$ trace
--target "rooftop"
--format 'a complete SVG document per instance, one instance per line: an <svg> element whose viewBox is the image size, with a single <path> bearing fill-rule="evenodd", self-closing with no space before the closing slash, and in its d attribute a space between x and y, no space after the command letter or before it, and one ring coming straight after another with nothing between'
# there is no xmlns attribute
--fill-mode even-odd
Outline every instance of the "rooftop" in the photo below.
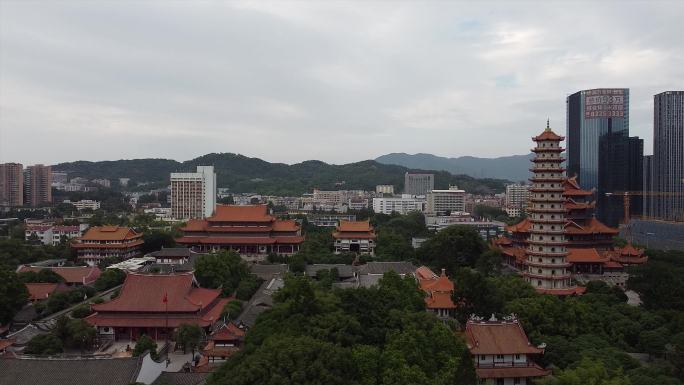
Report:
<svg viewBox="0 0 684 385"><path fill-rule="evenodd" d="M128 227L110 226L97 226L89 228L85 234L78 239L82 241L84 240L93 241L122 241L142 237L142 234L137 233L132 229Z"/></svg>
<svg viewBox="0 0 684 385"><path fill-rule="evenodd" d="M529 341L522 327L517 320L505 321L498 321L494 320L486 321L469 320L466 324L465 333L466 340L468 347L472 354L538 354L543 353L544 349L532 345Z"/></svg>
<svg viewBox="0 0 684 385"><path fill-rule="evenodd" d="M127 385L136 382L140 369L142 358L90 359L0 359L0 385L120 385Z"/></svg>
<svg viewBox="0 0 684 385"><path fill-rule="evenodd" d="M217 205L215 213L207 219L210 222L227 222L231 221L238 222L271 222L275 218L268 214L268 209L267 205Z"/></svg>

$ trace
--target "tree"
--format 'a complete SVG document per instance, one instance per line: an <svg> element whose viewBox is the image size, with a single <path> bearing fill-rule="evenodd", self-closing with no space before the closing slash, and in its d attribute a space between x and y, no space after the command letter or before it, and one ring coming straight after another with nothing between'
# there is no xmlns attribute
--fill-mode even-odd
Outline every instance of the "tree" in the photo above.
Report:
<svg viewBox="0 0 684 385"><path fill-rule="evenodd" d="M157 346L156 342L146 335L142 335L137 341L134 349L132 353L133 357L137 357L141 355L147 351L150 351L151 357L156 360L158 358L157 353Z"/></svg>
<svg viewBox="0 0 684 385"><path fill-rule="evenodd" d="M243 302L239 300L232 300L226 304L222 310L221 314L221 318L226 318L229 320L235 320L239 316L242 311L243 307Z"/></svg>
<svg viewBox="0 0 684 385"><path fill-rule="evenodd" d="M243 300L248 300L254 295L261 285L263 281L252 274L250 274L245 277L241 279L238 285L236 292L236 298Z"/></svg>
<svg viewBox="0 0 684 385"><path fill-rule="evenodd" d="M29 294L27 289L14 272L1 268L0 269L0 325L3 325L11 321L15 314L28 302Z"/></svg>
<svg viewBox="0 0 684 385"><path fill-rule="evenodd" d="M419 258L421 262L435 268L446 268L450 275L456 272L459 267L467 266L474 267L479 256L487 249L487 246L480 236L476 229L470 226L458 225L454 225L446 228L424 242L417 252Z"/></svg>
<svg viewBox="0 0 684 385"><path fill-rule="evenodd" d="M64 278L50 269L42 269L37 272L32 271L22 272L18 273L18 276L21 281L25 283L55 283L64 282Z"/></svg>
<svg viewBox="0 0 684 385"><path fill-rule="evenodd" d="M145 231L143 237L144 242L142 246L141 251L146 254L150 252L161 250L163 248L168 248L176 246L175 237L173 233L168 231L155 229Z"/></svg>
<svg viewBox="0 0 684 385"><path fill-rule="evenodd" d="M105 269L104 271L97 279L94 283L94 288L98 291L103 291L122 284L126 277L125 271L118 269Z"/></svg>
<svg viewBox="0 0 684 385"><path fill-rule="evenodd" d="M632 385L631 381L622 372L618 371L614 373L610 373L600 361L591 360L587 359L583 359L576 368L568 369L559 372L553 377L548 377L538 382L541 385L585 385L589 384L594 385Z"/></svg>
<svg viewBox="0 0 684 385"><path fill-rule="evenodd" d="M191 349L194 357L194 350L198 347L202 340L204 335L204 331L198 325L190 324L181 324L178 329L176 335L176 343L183 345L183 352L185 355L187 347Z"/></svg>
<svg viewBox="0 0 684 385"><path fill-rule="evenodd" d="M72 311L71 316L75 318L80 319L84 318L93 313L93 312L88 305L82 305L77 307Z"/></svg>
<svg viewBox="0 0 684 385"><path fill-rule="evenodd" d="M84 320L80 319L70 320L67 327L68 336L64 342L67 346L83 350L92 345L96 335L96 330Z"/></svg>
<svg viewBox="0 0 684 385"><path fill-rule="evenodd" d="M25 351L26 354L41 355L52 355L57 354L63 352L63 345L61 340L56 336L50 333L46 334L41 334L34 337L29 341L27 347Z"/></svg>
<svg viewBox="0 0 684 385"><path fill-rule="evenodd" d="M201 255L196 261L195 266L195 276L202 287L217 288L221 287L223 294L227 296L232 294L238 287L241 280L248 277L251 274L247 265L235 251L222 251L217 253Z"/></svg>

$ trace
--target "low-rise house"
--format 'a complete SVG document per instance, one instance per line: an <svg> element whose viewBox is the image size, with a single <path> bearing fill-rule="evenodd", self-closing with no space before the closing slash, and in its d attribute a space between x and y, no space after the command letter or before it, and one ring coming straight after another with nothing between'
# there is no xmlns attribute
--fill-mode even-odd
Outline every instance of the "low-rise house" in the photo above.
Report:
<svg viewBox="0 0 684 385"><path fill-rule="evenodd" d="M341 220L333 233L335 253L348 252L374 255L376 235L374 230L369 221L349 221Z"/></svg>
<svg viewBox="0 0 684 385"><path fill-rule="evenodd" d="M70 286L92 285L101 274L101 270L95 266L76 266L72 267L60 266L52 266L22 265L17 269L17 273L28 272L38 272L44 269L48 269L51 270L62 277L67 285Z"/></svg>
<svg viewBox="0 0 684 385"><path fill-rule="evenodd" d="M225 360L242 348L245 336L245 331L231 322L228 322L221 325L209 335L207 344L202 350L202 355L208 358L209 361L213 362L217 360Z"/></svg>
<svg viewBox="0 0 684 385"><path fill-rule="evenodd" d="M426 309L434 313L441 318L448 318L453 317L456 306L453 302L452 297L454 290L454 283L446 276L445 269L442 269L441 275L436 275L432 270L425 266L422 266L416 270L416 277L420 287L426 294L425 300L426 304Z"/></svg>
<svg viewBox="0 0 684 385"><path fill-rule="evenodd" d="M29 301L36 302L48 299L49 296L55 293L68 291L69 289L65 284L61 283L24 283L29 293Z"/></svg>
<svg viewBox="0 0 684 385"><path fill-rule="evenodd" d="M91 266L93 266L108 258L124 260L134 257L140 254L140 247L143 243L142 236L144 234L135 232L133 229L127 227L111 226L100 226L91 228L81 237L77 238L72 247L77 250L79 260Z"/></svg>
<svg viewBox="0 0 684 385"><path fill-rule="evenodd" d="M507 317L503 320L497 320L493 315L490 320L486 321L481 318L472 317L466 324L464 335L468 348L473 357L476 373L480 384L493 385L527 385L532 384L534 379L549 375L551 371L543 368L534 361L544 353L545 345L535 346L531 344L518 320L513 316Z"/></svg>

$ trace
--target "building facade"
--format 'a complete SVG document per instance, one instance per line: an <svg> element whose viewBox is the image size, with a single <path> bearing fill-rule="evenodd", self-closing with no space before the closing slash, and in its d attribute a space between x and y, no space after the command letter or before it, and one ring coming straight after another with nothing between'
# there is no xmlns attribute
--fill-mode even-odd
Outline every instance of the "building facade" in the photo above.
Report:
<svg viewBox="0 0 684 385"><path fill-rule="evenodd" d="M421 198L417 198L411 195L404 194L400 197L393 197L373 198L373 209L374 213L391 214L395 212L403 215L413 211L417 211L421 212L425 210L426 200Z"/></svg>
<svg viewBox="0 0 684 385"><path fill-rule="evenodd" d="M438 318L445 319L453 317L456 306L453 302L452 297L454 290L454 283L448 278L444 268L439 276L426 266L422 266L416 269L415 275L421 289L425 294L426 310L434 313Z"/></svg>
<svg viewBox="0 0 684 385"><path fill-rule="evenodd" d="M641 177L637 178L633 175L639 172L642 154L638 150L640 138L629 138L629 89L623 88L582 90L567 97L567 135L568 157L567 161L568 177L577 176L581 189L594 190L599 209L596 214L600 220L611 226L616 226L621 218L622 202L606 195L608 193L639 190L642 184ZM640 202L635 202L634 213L640 213ZM631 169L635 164L637 169Z"/></svg>
<svg viewBox="0 0 684 385"><path fill-rule="evenodd" d="M667 91L654 96L654 119L653 180L654 191L659 194L653 201L653 216L659 219L670 221L684 221L684 91Z"/></svg>
<svg viewBox="0 0 684 385"><path fill-rule="evenodd" d="M222 250L233 250L241 254L244 258L265 259L268 254L288 255L296 253L304 239L301 233L301 226L295 220L279 220L268 213L267 205L217 205L215 214L203 220L195 219L187 221L186 226L180 229L183 233L182 237L176 239L176 243L189 247L196 252L208 252Z"/></svg>
<svg viewBox="0 0 684 385"><path fill-rule="evenodd" d="M170 179L171 183L171 200L172 216L176 219L202 219L211 216L214 212L216 204L216 176L213 166L197 166L196 173L171 173Z"/></svg>
<svg viewBox="0 0 684 385"><path fill-rule="evenodd" d="M539 135L532 138L537 146L532 150L535 154L532 171L530 204L528 208L530 226L528 241L528 247L525 251L526 257L522 274L525 280L533 286L538 292L560 295L569 295L578 293L578 288L573 285L571 278L570 264L566 261L568 254L565 237L564 227L566 223L565 215L564 180L564 169L562 165L563 159L561 155L564 150L559 144L564 138L554 133L547 124L546 129Z"/></svg>
<svg viewBox="0 0 684 385"><path fill-rule="evenodd" d="M394 186L392 185L377 185L376 188L376 193L381 194L385 194L394 195Z"/></svg>
<svg viewBox="0 0 684 385"><path fill-rule="evenodd" d="M411 173L407 172L405 173L404 188L404 192L405 194L422 196L427 195L430 191L434 190L434 174Z"/></svg>
<svg viewBox="0 0 684 385"><path fill-rule="evenodd" d="M426 212L433 214L443 214L455 212L465 212L465 203L466 193L464 190L460 190L457 186L449 186L449 190L431 190L427 195L427 203Z"/></svg>
<svg viewBox="0 0 684 385"><path fill-rule="evenodd" d="M16 163L6 163L4 164L0 164L0 206L9 206L16 207L24 205L24 186L23 168L22 164Z"/></svg>
<svg viewBox="0 0 684 385"><path fill-rule="evenodd" d="M506 186L505 205L505 209L510 217L515 217L519 216L524 210L527 204L530 194L529 189L529 185L515 183L517 184L511 184ZM518 215L511 215L511 213L516 214ZM509 214L509 209L511 210Z"/></svg>
<svg viewBox="0 0 684 385"><path fill-rule="evenodd" d="M38 164L39 165L28 166L24 171L24 204L34 207L52 203L52 182L51 167Z"/></svg>
<svg viewBox="0 0 684 385"><path fill-rule="evenodd" d="M140 247L143 243L142 236L144 234L135 232L133 229L127 227L111 226L99 226L92 227L81 237L77 238L75 243L71 247L77 250L78 260L84 262L90 266L94 266L106 259L126 260L134 257L140 255Z"/></svg>
<svg viewBox="0 0 684 385"><path fill-rule="evenodd" d="M374 255L374 251L376 246L376 235L374 230L369 221L340 221L333 234L335 253L349 252Z"/></svg>

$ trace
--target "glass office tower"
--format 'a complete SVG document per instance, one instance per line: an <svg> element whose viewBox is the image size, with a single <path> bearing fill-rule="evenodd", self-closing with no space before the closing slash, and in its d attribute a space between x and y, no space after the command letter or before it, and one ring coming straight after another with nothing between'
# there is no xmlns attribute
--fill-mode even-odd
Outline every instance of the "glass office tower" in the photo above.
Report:
<svg viewBox="0 0 684 385"><path fill-rule="evenodd" d="M654 149L652 172L653 187L657 192L666 195L654 197L652 212L656 218L671 221L684 221L684 91L667 91L654 96Z"/></svg>
<svg viewBox="0 0 684 385"><path fill-rule="evenodd" d="M617 226L623 216L622 199L616 196L606 196L607 193L641 190L643 169L642 165L643 143L640 138L629 138L629 88L603 88L579 91L567 97L567 172L570 177L577 175L581 188L589 190L595 189L597 204L597 217L603 222L611 226ZM633 197L631 212L641 214L641 198Z"/></svg>

